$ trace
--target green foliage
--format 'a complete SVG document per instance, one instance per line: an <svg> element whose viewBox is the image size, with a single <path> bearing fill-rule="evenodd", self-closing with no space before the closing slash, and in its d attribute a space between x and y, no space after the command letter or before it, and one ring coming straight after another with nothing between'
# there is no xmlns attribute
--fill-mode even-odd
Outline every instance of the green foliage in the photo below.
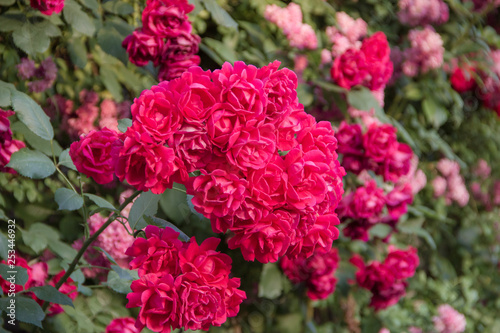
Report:
<svg viewBox="0 0 500 333"><path fill-rule="evenodd" d="M71 299L66 295L62 293L52 286L43 286L39 287L33 287L28 290L32 292L36 295L37 299L38 298L45 301L58 304L64 305L68 305L74 307Z"/></svg>
<svg viewBox="0 0 500 333"><path fill-rule="evenodd" d="M152 216L156 214L158 209L158 203L160 199L160 195L156 195L149 191L150 192L144 192L137 198L132 207L128 218L128 222L131 229L134 230L142 229L147 226L147 221L143 218L147 216Z"/></svg>
<svg viewBox="0 0 500 333"><path fill-rule="evenodd" d="M15 299L15 315L16 321L19 321L35 325L42 328L42 321L45 317L45 313L43 312L41 307L32 299L27 297L21 296L17 296ZM0 298L0 309L2 312L9 313L9 308L11 298Z"/></svg>
<svg viewBox="0 0 500 333"><path fill-rule="evenodd" d="M6 166L10 167L18 172L23 176L35 179L42 179L47 177L53 174L56 170L56 169L52 161L45 155L39 151L31 150L27 148L23 148L12 155L9 164Z"/></svg>
<svg viewBox="0 0 500 333"><path fill-rule="evenodd" d="M82 197L77 193L70 189L64 188L58 188L55 193L55 200L59 206L58 210L70 210L68 211L80 209L83 205L84 201Z"/></svg>

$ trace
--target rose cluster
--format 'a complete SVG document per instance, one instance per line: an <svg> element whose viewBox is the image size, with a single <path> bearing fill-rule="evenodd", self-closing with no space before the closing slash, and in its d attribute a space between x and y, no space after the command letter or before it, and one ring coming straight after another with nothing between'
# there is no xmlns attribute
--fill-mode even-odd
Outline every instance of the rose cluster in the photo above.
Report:
<svg viewBox="0 0 500 333"><path fill-rule="evenodd" d="M398 5L400 10L398 14L399 21L403 24L411 26L422 26L430 24L442 24L447 22L449 18L449 7L441 0L399 0Z"/></svg>
<svg viewBox="0 0 500 333"><path fill-rule="evenodd" d="M329 252L322 249L315 252L311 257L306 259L301 257L293 259L289 259L285 257L280 260L280 265L284 273L292 282L296 284L304 282L307 287L307 296L313 300L325 299L335 291L337 280L334 276L336 270L339 262L338 252L336 248L332 248Z"/></svg>
<svg viewBox="0 0 500 333"><path fill-rule="evenodd" d="M237 61L233 66L227 63L213 73L194 66L177 79L161 83L142 93L132 106L133 125L122 135L106 130L91 133L71 145L70 154L78 170L102 183L111 181L115 172L121 181L125 180L137 189L158 194L172 187L173 181L185 184L195 209L211 220L214 232L231 231L230 248L241 248L244 258L251 261L271 262L286 254L291 257L312 255L316 248L330 248L333 240L338 237L338 219L334 211L343 193L342 178L345 173L337 159L337 143L330 122L318 122L305 112L297 97L297 76L288 69L278 69L279 61L259 69ZM199 175L191 177L187 174L197 170L201 171Z"/></svg>
<svg viewBox="0 0 500 333"><path fill-rule="evenodd" d="M30 4L32 8L38 10L43 14L49 16L55 13L57 14L61 12L64 7L64 1L66 0L30 0Z"/></svg>
<svg viewBox="0 0 500 333"><path fill-rule="evenodd" d="M3 172L15 174L16 172L15 170L6 166L9 162L13 153L25 147L24 142L17 140L13 139L13 134L10 128L10 122L8 118L12 115L15 115L13 111L4 110L0 109L0 172Z"/></svg>
<svg viewBox="0 0 500 333"><path fill-rule="evenodd" d="M135 319L131 317L122 317L120 318L116 318L111 321L106 328L105 333L139 333L142 331L141 330L135 327Z"/></svg>
<svg viewBox="0 0 500 333"><path fill-rule="evenodd" d="M126 49L129 56L129 61L138 66L144 66L151 60L155 66L160 66L158 76L160 81L173 79L178 77L189 67L198 65L201 59L197 56L199 45L201 40L199 36L192 33L192 26L187 15L195 8L186 0L147 0L146 7L142 13L142 28L137 29L123 41L122 46Z"/></svg>
<svg viewBox="0 0 500 333"><path fill-rule="evenodd" d="M50 56L42 61L37 68L33 60L26 58L22 58L20 63L16 66L18 70L18 76L23 80L32 80L26 84L30 91L37 93L43 92L50 88L54 83L57 77L57 72L58 72L56 64L55 64Z"/></svg>
<svg viewBox="0 0 500 333"><path fill-rule="evenodd" d="M144 229L146 238L137 238L125 253L135 259L130 262L130 269L138 269L139 279L132 282L131 287L132 291L127 295L128 303L127 308L140 307L139 313L135 326L140 330L146 326L156 332L171 332L171 329L183 328L187 330L208 330L211 325L220 327L230 317L234 317L238 313L240 304L246 297L245 292L238 289L240 282L240 278L229 278L232 260L228 255L215 251L220 240L216 238L208 238L199 246L193 236L189 242L183 242L178 239L179 233L170 228L163 229L150 225Z"/></svg>
<svg viewBox="0 0 500 333"><path fill-rule="evenodd" d="M291 2L287 7L282 8L277 5L267 5L263 16L270 22L276 24L283 32L289 41L290 46L300 49L316 49L318 45L317 37L314 30L310 25L303 23L302 11L299 5Z"/></svg>
<svg viewBox="0 0 500 333"><path fill-rule="evenodd" d="M461 333L465 331L466 327L466 321L465 316L454 309L454 308L447 304L443 304L438 307L438 312L439 316L433 317L434 329L439 333Z"/></svg>
<svg viewBox="0 0 500 333"><path fill-rule="evenodd" d="M374 261L367 265L364 262L362 258L358 255L353 256L349 261L359 269L356 273L356 280L359 286L370 291L372 295L370 306L377 310L384 309L397 303L401 297L405 296L407 284L406 280L414 275L415 271L419 264L419 260L416 249L412 247L405 251L394 248L390 245L388 254L384 262Z"/></svg>
<svg viewBox="0 0 500 333"><path fill-rule="evenodd" d="M437 162L437 169L441 175L433 179L432 182L435 197L440 197L444 196L446 204L449 205L454 201L458 203L462 208L468 203L470 195L467 189L463 178L460 174L460 165L455 161L444 158Z"/></svg>
<svg viewBox="0 0 500 333"><path fill-rule="evenodd" d="M337 26L331 26L326 28L326 34L332 45L331 53L334 57L338 57L351 48L360 49L362 43L361 39L367 36L367 23L362 18L354 19L344 12L337 12L335 15Z"/></svg>
<svg viewBox="0 0 500 333"><path fill-rule="evenodd" d="M411 44L411 48L404 50L403 54L404 60L402 64L402 70L404 74L410 77L417 76L419 73L424 74L431 70L439 68L442 66L444 53L443 41L440 35L430 26L426 26L423 30L415 29L410 30L408 37Z"/></svg>
<svg viewBox="0 0 500 333"><path fill-rule="evenodd" d="M49 285L54 287L65 273L65 271L60 272L54 276L47 282L48 276L48 266L46 262L38 262L28 265L28 261L18 254L15 255L15 266L25 268L28 275L28 281L23 285L15 284L14 291L16 293L27 290L33 287L38 287L46 285ZM77 296L77 287L72 279L68 278L59 289L59 291L74 300ZM48 315L50 316L58 314L64 311L60 304L52 303L48 309ZM0 286L4 294L11 292L10 286L10 282L0 277ZM37 298L35 294L31 292L25 294L31 298L41 305L45 302ZM1 263L6 265L7 263L4 259Z"/></svg>

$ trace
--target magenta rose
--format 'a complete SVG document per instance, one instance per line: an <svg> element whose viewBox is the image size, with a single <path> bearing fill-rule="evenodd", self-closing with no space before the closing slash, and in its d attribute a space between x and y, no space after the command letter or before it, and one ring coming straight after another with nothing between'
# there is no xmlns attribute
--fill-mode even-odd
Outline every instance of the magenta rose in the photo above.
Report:
<svg viewBox="0 0 500 333"><path fill-rule="evenodd" d="M306 121L309 115L305 112L302 104L297 104L294 108L291 114L286 117L280 122L276 125L278 133L277 138L277 146L279 150L283 151L287 151L292 149L298 144L296 138L296 133L302 129L304 121Z"/></svg>
<svg viewBox="0 0 500 333"><path fill-rule="evenodd" d="M212 141L214 145L220 148L224 152L228 150L227 146L232 146L239 136L241 130L243 126L237 113L232 111L224 110L218 110L213 112L207 122L207 128L208 134Z"/></svg>
<svg viewBox="0 0 500 333"><path fill-rule="evenodd" d="M186 167L188 173L200 169L204 169L208 163L212 160L212 143L207 134L205 128L185 123L181 128L176 131L172 137L168 140L169 146L173 147L176 154Z"/></svg>
<svg viewBox="0 0 500 333"><path fill-rule="evenodd" d="M241 302L247 298L245 292L239 289L240 285L240 278L232 278L228 280L228 285L225 291L226 312L228 317L233 317L237 315L239 311Z"/></svg>
<svg viewBox="0 0 500 333"><path fill-rule="evenodd" d="M286 180L284 172L284 162L282 157L277 154L272 157L270 162L264 168L257 170L252 170L248 173L247 177L253 198L269 209L285 204L286 184Z"/></svg>
<svg viewBox="0 0 500 333"><path fill-rule="evenodd" d="M224 217L233 215L248 194L246 189L247 187L247 181L239 178L235 175L222 170L215 170L208 175L202 175L190 178L189 183L186 185L187 193L193 195L192 202L196 210L207 217L213 216Z"/></svg>
<svg viewBox="0 0 500 333"><path fill-rule="evenodd" d="M277 152L276 145L276 132L273 124L260 125L256 124L249 124L250 126L242 128L238 139L229 148L227 156L229 162L239 168L244 172L248 171L250 169L256 169L256 170L264 168Z"/></svg>
<svg viewBox="0 0 500 333"><path fill-rule="evenodd" d="M64 6L64 0L30 0L30 4L32 8L38 10L43 14L49 16L55 13L57 14L61 12Z"/></svg>
<svg viewBox="0 0 500 333"><path fill-rule="evenodd" d="M365 219L359 219L349 223L343 230L343 235L353 240L361 240L365 242L369 241L369 237L368 230L374 225Z"/></svg>
<svg viewBox="0 0 500 333"><path fill-rule="evenodd" d="M179 328L179 318L182 312L177 288L174 285L174 280L173 276L169 274L159 275L151 273L143 276L138 280L133 281L131 285L131 291L127 296L128 302L126 308L141 307L135 325L141 331L146 325L148 329L158 332L170 332L172 328Z"/></svg>
<svg viewBox="0 0 500 333"><path fill-rule="evenodd" d="M295 240L294 246L290 248L287 254L288 258L293 258L299 256L306 258L308 258L318 251L326 251L331 249L333 241L339 238L339 231L336 227L340 222L335 214L327 214L316 216L312 219L313 223L305 235L299 241Z"/></svg>
<svg viewBox="0 0 500 333"><path fill-rule="evenodd" d="M130 35L126 37L122 43L122 47L125 48L128 54L130 62L138 66L145 66L151 60L155 65L159 64L164 43L163 39L158 36L151 35L139 29L137 29Z"/></svg>
<svg viewBox="0 0 500 333"><path fill-rule="evenodd" d="M410 246L408 250L405 251L394 248L391 249L384 262L384 266L385 265L392 271L394 276L398 279L406 279L412 277L415 273L416 269L419 265L419 258L417 254L417 250Z"/></svg>
<svg viewBox="0 0 500 333"><path fill-rule="evenodd" d="M338 152L345 155L350 154L359 155L363 154L363 140L362 129L359 124L349 124L343 120L338 130L335 135L338 141Z"/></svg>
<svg viewBox="0 0 500 333"><path fill-rule="evenodd" d="M143 30L151 35L157 36L163 38L172 38L177 36L182 33L190 33L192 29L187 14L193 10L194 6L182 1L149 0L142 14Z"/></svg>
<svg viewBox="0 0 500 333"><path fill-rule="evenodd" d="M116 318L111 321L106 328L106 329L105 333L140 333L139 329L135 327L135 319L131 317L123 317L121 318Z"/></svg>
<svg viewBox="0 0 500 333"><path fill-rule="evenodd" d="M320 300L325 299L329 296L335 291L337 280L333 275L322 275L320 276L316 276L309 280L307 284L307 295L310 299L315 300Z"/></svg>
<svg viewBox="0 0 500 333"><path fill-rule="evenodd" d="M344 88L348 89L359 84L363 83L368 73L365 53L354 49L349 49L339 57L335 58L331 71L332 78L335 83Z"/></svg>
<svg viewBox="0 0 500 333"><path fill-rule="evenodd" d="M220 239L212 237L207 239L200 245L198 245L193 237L186 248L180 253L179 262L181 269L184 274L192 272L196 274L200 279L200 284L207 284L219 288L224 288L228 283L228 278L231 273L231 266L232 260L228 255L215 251L220 241Z"/></svg>
<svg viewBox="0 0 500 333"><path fill-rule="evenodd" d="M365 150L366 155L372 159L377 162L384 162L387 156L397 142L396 133L396 128L389 124L378 124L374 123L369 126L367 131L363 137L363 143Z"/></svg>
<svg viewBox="0 0 500 333"><path fill-rule="evenodd" d="M385 198L383 189L377 187L376 181L371 180L363 186L356 189L351 205L350 209L354 216L359 218L376 219L380 214L385 205Z"/></svg>
<svg viewBox="0 0 500 333"><path fill-rule="evenodd" d="M131 112L135 127L140 128L151 136L157 143L162 143L171 138L174 133L182 126L183 118L178 106L179 94L170 86L170 82L160 82L157 86L153 86L150 90L144 90L139 97L135 99L131 107Z"/></svg>
<svg viewBox="0 0 500 333"><path fill-rule="evenodd" d="M124 145L119 153L116 168L116 174L121 181L125 180L137 189L143 191L151 190L155 194L160 194L172 186L174 180L184 181L189 177L181 162L177 158L173 149L154 142L150 136L146 133L142 133L132 126L128 128L124 136Z"/></svg>
<svg viewBox="0 0 500 333"><path fill-rule="evenodd" d="M406 183L406 184L395 187L392 191L387 194L386 199L386 205L388 209L389 214L394 220L398 220L401 216L407 212L407 205L412 203L413 197L412 187L410 183Z"/></svg>
<svg viewBox="0 0 500 333"><path fill-rule="evenodd" d="M146 238L136 238L132 245L126 250L125 254L133 258L130 262L130 269L138 269L139 277L151 273L156 273L177 275L180 271L178 255L182 247L182 242L178 239L179 233L170 228L162 229L153 225L149 225L144 230Z"/></svg>
<svg viewBox="0 0 500 333"><path fill-rule="evenodd" d="M411 166L411 160L413 156L413 151L410 146L402 143L396 143L388 153L387 157L378 173L383 175L385 181L397 182L399 178L406 175L410 172Z"/></svg>
<svg viewBox="0 0 500 333"><path fill-rule="evenodd" d="M92 131L88 134L84 136L78 141L71 143L69 154L78 171L93 179L100 184L105 184L111 182L115 171L116 161L116 157L123 144L119 138L118 133L103 127L100 131Z"/></svg>
<svg viewBox="0 0 500 333"><path fill-rule="evenodd" d="M370 37L363 40L361 50L365 55L367 69L371 77L370 82L366 83L366 86L371 90L377 90L384 87L391 77L393 72L393 64L390 59L390 48L385 35L383 32L377 32Z"/></svg>

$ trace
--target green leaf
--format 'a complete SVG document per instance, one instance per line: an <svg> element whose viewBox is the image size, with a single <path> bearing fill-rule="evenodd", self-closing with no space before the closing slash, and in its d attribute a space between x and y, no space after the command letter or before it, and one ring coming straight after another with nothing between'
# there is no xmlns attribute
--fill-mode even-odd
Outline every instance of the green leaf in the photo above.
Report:
<svg viewBox="0 0 500 333"><path fill-rule="evenodd" d="M125 64L128 58L126 50L122 47L122 43L125 37L118 32L118 31L106 24L105 29L100 30L97 35L97 42L103 51L110 55L115 57Z"/></svg>
<svg viewBox="0 0 500 333"><path fill-rule="evenodd" d="M80 0L80 4L81 2L83 6L91 10L95 16L98 16L99 14L99 3L96 1L98 0Z"/></svg>
<svg viewBox="0 0 500 333"><path fill-rule="evenodd" d="M207 45L210 48L216 53L217 53L224 62L228 62L233 63L238 60L238 57L233 49L224 43L215 39L214 39L207 37L203 38L203 43Z"/></svg>
<svg viewBox="0 0 500 333"><path fill-rule="evenodd" d="M135 201L132 207L128 218L128 222L132 230L141 229L147 226L147 224L143 217L146 216L152 216L157 213L158 205L161 196L153 193L149 191L141 194Z"/></svg>
<svg viewBox="0 0 500 333"><path fill-rule="evenodd" d="M428 122L432 124L434 128L438 128L446 122L448 118L448 112L432 98L425 98L422 103L422 109L428 121Z"/></svg>
<svg viewBox="0 0 500 333"><path fill-rule="evenodd" d="M324 81L319 79L311 81L314 83L314 84L320 87L324 90L334 92L340 93L344 93L348 91L347 90L330 82Z"/></svg>
<svg viewBox="0 0 500 333"><path fill-rule="evenodd" d="M55 242L59 240L59 235L58 231L47 225L42 223L37 222L31 225L29 229L22 232L22 236L23 242L33 250L37 254L42 252L47 247L49 243Z"/></svg>
<svg viewBox="0 0 500 333"><path fill-rule="evenodd" d="M27 269L20 266L16 266L11 268L9 265L4 264L0 264L0 274L4 280L10 281L8 280L13 277L12 281L16 284L19 285L24 286L28 280L29 276L28 277Z"/></svg>
<svg viewBox="0 0 500 333"><path fill-rule="evenodd" d="M116 265L118 265L118 264L112 257L108 252L101 248L96 246L92 247L99 251L103 253L108 259L108 260Z"/></svg>
<svg viewBox="0 0 500 333"><path fill-rule="evenodd" d="M370 228L369 233L372 237L377 237L383 239L389 235L392 230L392 229L389 225L381 223L377 223L374 227Z"/></svg>
<svg viewBox="0 0 500 333"><path fill-rule="evenodd" d="M133 271L126 269L124 269L117 265L111 265L111 268L119 275L120 279L127 280L133 280L134 278L133 274L131 274Z"/></svg>
<svg viewBox="0 0 500 333"><path fill-rule="evenodd" d="M82 69L86 66L87 62L87 51L83 38L78 38L74 37L68 41L68 49L70 56L71 61L77 66Z"/></svg>
<svg viewBox="0 0 500 333"><path fill-rule="evenodd" d="M16 12L8 11L7 13L3 13L0 17L0 31L3 32L8 32L18 30L21 28L23 24L26 20L26 16L20 12Z"/></svg>
<svg viewBox="0 0 500 333"><path fill-rule="evenodd" d="M0 0L0 6L10 6L14 4L15 2L15 0Z"/></svg>
<svg viewBox="0 0 500 333"><path fill-rule="evenodd" d="M46 36L51 37L57 37L61 35L61 30L55 25L49 21L48 20L44 20L44 21L35 24L33 28L40 30L44 32Z"/></svg>
<svg viewBox="0 0 500 333"><path fill-rule="evenodd" d="M4 87L0 87L0 107L8 108L11 104L11 94L10 90ZM1 21L0 23L1 25Z"/></svg>
<svg viewBox="0 0 500 333"><path fill-rule="evenodd" d="M13 34L13 38L14 44L29 55L34 55L45 52L49 48L50 42L50 38L46 34L44 30L38 29L37 30L36 26L26 21L19 29L14 30Z"/></svg>
<svg viewBox="0 0 500 333"><path fill-rule="evenodd" d="M360 110L369 111L372 109L382 109L373 95L370 90L364 87L360 87L362 88L354 89L350 90L347 94L347 98L348 104L356 109Z"/></svg>
<svg viewBox="0 0 500 333"><path fill-rule="evenodd" d="M90 36L94 35L96 29L94 23L86 13L82 11L81 6L72 0L66 0L65 5L63 11L64 19L71 25L73 29L85 35Z"/></svg>
<svg viewBox="0 0 500 333"><path fill-rule="evenodd" d="M54 242L49 242L48 246L49 246L50 250L68 262L73 260L77 253L77 251L66 243L59 241L52 241Z"/></svg>
<svg viewBox="0 0 500 333"><path fill-rule="evenodd" d="M17 296L15 299L15 304L16 320L34 325L42 328L42 321L45 317L45 314L40 306L33 299L22 296ZM9 313L8 307L12 299L10 298L0 298L0 308L4 313Z"/></svg>
<svg viewBox="0 0 500 333"><path fill-rule="evenodd" d="M131 291L130 284L131 286L132 281L128 279L121 279L118 273L114 271L111 271L108 273L106 285L113 290L119 293L126 294L130 293ZM138 277L133 278L138 280ZM135 274L138 274L135 272L134 270Z"/></svg>
<svg viewBox="0 0 500 333"><path fill-rule="evenodd" d="M2 233L0 231L0 256L2 259L7 260L8 252L9 249L8 244L8 240L6 236Z"/></svg>
<svg viewBox="0 0 500 333"><path fill-rule="evenodd" d="M71 298L57 290L55 287L48 285L44 286L38 287L33 287L28 290L32 292L40 299L48 302L53 303L64 305L68 305L74 307Z"/></svg>
<svg viewBox="0 0 500 333"><path fill-rule="evenodd" d="M238 26L237 22L218 4L216 0L202 0L205 7L210 13L214 21L219 25L231 28L237 28Z"/></svg>
<svg viewBox="0 0 500 333"><path fill-rule="evenodd" d="M112 94L114 99L119 102L123 99L123 97L121 93L121 86L117 79L116 75L112 69L106 66L102 66L100 69L100 77L104 85L108 91Z"/></svg>
<svg viewBox="0 0 500 333"><path fill-rule="evenodd" d="M258 296L263 297L270 299L275 299L279 297L282 293L283 287L282 275L276 264L272 263L267 264L263 265L263 269L260 278Z"/></svg>
<svg viewBox="0 0 500 333"><path fill-rule="evenodd" d="M27 126L20 122L17 122L11 125L12 131L17 132L23 134L25 140L31 147L51 157L52 155L52 149L54 149L54 154L59 155L62 151L61 147L57 141L53 141L53 148L50 140L42 139L31 131Z"/></svg>
<svg viewBox="0 0 500 333"><path fill-rule="evenodd" d="M67 188L58 188L55 193L55 200L59 206L58 210L71 210L69 211L80 209L83 205L84 201L82 197L77 193Z"/></svg>
<svg viewBox="0 0 500 333"><path fill-rule="evenodd" d="M146 216L145 219L149 226L150 225L154 225L163 228L170 228L179 233L179 238L180 236L181 240L186 242L190 240L190 238L186 234L173 224L163 219L151 216Z"/></svg>
<svg viewBox="0 0 500 333"><path fill-rule="evenodd" d="M69 154L69 148L61 152L61 153L59 156L59 164L71 169L75 171L77 171L76 167L73 162Z"/></svg>
<svg viewBox="0 0 500 333"><path fill-rule="evenodd" d="M131 126L132 126L132 120L128 118L125 118L118 120L118 127L119 131L124 132L122 133L126 132L127 128Z"/></svg>
<svg viewBox="0 0 500 333"><path fill-rule="evenodd" d="M31 131L43 139L51 141L54 136L53 128L50 122L50 118L46 115L42 108L32 99L27 95L21 92L15 91L11 91L12 95L12 106L20 121L24 123Z"/></svg>
<svg viewBox="0 0 500 333"><path fill-rule="evenodd" d="M35 179L43 179L53 174L56 170L56 169L53 163L47 156L40 152L31 150L27 148L23 148L12 155L10 161L7 166L12 168L18 172L23 176Z"/></svg>
<svg viewBox="0 0 500 333"><path fill-rule="evenodd" d="M106 200L98 196L93 194L86 193L83 195L87 197L91 200L98 206L102 208L105 208L109 209L113 211L117 211L117 209L110 203Z"/></svg>
<svg viewBox="0 0 500 333"><path fill-rule="evenodd" d="M127 15L131 14L135 11L134 10L133 6L123 1L117 0L112 0L105 2L103 5L104 10L111 13L119 15Z"/></svg>

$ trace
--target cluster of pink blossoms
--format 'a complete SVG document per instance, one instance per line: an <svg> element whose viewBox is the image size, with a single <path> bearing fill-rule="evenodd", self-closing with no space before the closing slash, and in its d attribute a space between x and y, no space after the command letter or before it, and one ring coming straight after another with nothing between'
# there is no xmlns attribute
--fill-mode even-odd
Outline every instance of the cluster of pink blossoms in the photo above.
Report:
<svg viewBox="0 0 500 333"><path fill-rule="evenodd" d="M282 8L276 5L267 5L264 14L265 19L272 23L276 24L283 32L289 41L291 46L300 49L316 49L318 45L317 37L314 30L310 25L303 23L302 11L299 5L291 2L287 7Z"/></svg>
<svg viewBox="0 0 500 333"><path fill-rule="evenodd" d="M216 238L208 238L199 246L193 236L189 242L183 242L178 239L179 233L174 231L170 228L163 229L150 225L145 228L146 239L138 237L125 253L134 258L130 263L131 269L138 269L139 279L132 282L131 287L132 291L127 296L128 301L127 308L140 307L140 311L135 325L139 330L146 326L153 331L168 333L173 329L182 328L189 330L208 330L210 326L221 326L230 317L234 317L239 311L239 306L246 297L245 292L238 289L240 282L240 278L229 278L232 260L228 255L215 251L220 240Z"/></svg>
<svg viewBox="0 0 500 333"><path fill-rule="evenodd" d="M384 32L377 32L371 36L363 39L359 40L366 35L366 23L360 19L354 20L344 13L337 13L337 17L339 29L332 27L327 28L327 33L333 44L332 54L335 58L331 70L331 76L334 82L343 88L350 89L354 86L359 85L363 85L373 91L383 90L388 81L391 77L393 72L393 65L390 59L390 49Z"/></svg>
<svg viewBox="0 0 500 333"><path fill-rule="evenodd" d="M37 68L34 61L27 58L22 58L20 63L16 66L18 70L18 75L21 79L26 80L33 80L27 83L28 88L32 92L38 93L43 92L51 87L54 83L57 77L57 68L51 57L48 57L40 63L40 64Z"/></svg>
<svg viewBox="0 0 500 333"><path fill-rule="evenodd" d="M13 111L4 110L0 109L0 172L5 172L15 174L16 172L14 169L6 167L10 160L13 153L25 147L24 142L17 140L13 139L13 134L10 128L10 122L8 118L12 115L15 115Z"/></svg>
<svg viewBox="0 0 500 333"><path fill-rule="evenodd" d="M135 319L131 317L122 317L120 318L116 318L111 321L106 328L105 333L139 333L142 331L141 330L135 327Z"/></svg>
<svg viewBox="0 0 500 333"><path fill-rule="evenodd" d="M475 200L479 202L484 206L487 211L491 211L494 206L500 206L500 180L494 180L492 183L490 178L491 168L485 160L480 159L476 167L474 168L473 173L478 179L471 183L471 192Z"/></svg>
<svg viewBox="0 0 500 333"><path fill-rule="evenodd" d="M133 125L122 135L109 130L95 131L71 145L70 154L78 170L102 184L111 181L115 172L121 181L125 180L137 189L158 194L172 187L173 181L185 184L196 210L210 219L215 232L231 231L230 248L241 248L245 260L257 260L264 263L277 261L283 254L291 257L312 255L316 248L331 249L332 241L338 237L338 219L334 211L343 193L342 178L345 173L337 159L337 143L330 122L318 122L305 112L297 97L297 77L291 70L279 69L279 61L259 69L238 61L233 66L228 63L212 73L193 66L178 79L161 83L142 93L132 106ZM188 173L200 169L201 175L189 177Z"/></svg>
<svg viewBox="0 0 500 333"><path fill-rule="evenodd" d="M437 170L442 174L431 181L434 188L434 196L439 197L444 196L446 204L449 205L454 201L463 208L469 201L469 193L465 185L463 177L460 174L460 167L458 162L443 158L437 164Z"/></svg>
<svg viewBox="0 0 500 333"><path fill-rule="evenodd" d="M447 22L449 18L449 7L441 0L399 0L398 6L400 10L398 13L398 17L401 23L412 26L435 24L442 24Z"/></svg>
<svg viewBox="0 0 500 333"><path fill-rule="evenodd" d="M57 14L61 12L64 7L64 1L66 0L30 0L30 6L34 9L38 10L43 14L49 16L55 13Z"/></svg>
<svg viewBox="0 0 500 333"><path fill-rule="evenodd" d="M337 280L334 275L339 263L338 251L333 247L329 252L322 249L315 252L311 257L306 259L301 257L293 259L289 259L285 257L280 260L280 265L287 277L295 284L305 282L307 289L307 296L313 300L325 299L335 291Z"/></svg>
<svg viewBox="0 0 500 333"><path fill-rule="evenodd" d="M65 271L60 272L54 276L47 282L48 276L48 266L46 262L39 262L28 265L28 261L18 254L16 254L16 266L24 268L27 270L28 278L27 282L23 285L14 284L15 293L28 290L33 287L38 287L46 285L49 285L54 287L65 273ZM72 279L68 278L59 289L59 291L74 300L77 296L77 287ZM51 316L58 314L64 311L61 305L53 303L48 307L48 315ZM10 288L11 283L0 276L0 286L4 294L12 292ZM37 298L34 293L28 291L27 295L41 305L45 302ZM4 259L1 264L8 264Z"/></svg>
<svg viewBox="0 0 500 333"><path fill-rule="evenodd" d="M79 94L79 98L80 106L75 110L73 101L65 98L60 95L55 95L53 99L48 99L48 104L44 109L47 114L52 118L56 118L57 114L61 116L61 129L65 131L71 138L77 138L82 135L98 129L106 128L118 131L118 119L130 117L130 108L131 102L125 101L118 103L110 99L104 99L99 105L99 98L98 94L92 91L82 90Z"/></svg>
<svg viewBox="0 0 500 333"><path fill-rule="evenodd" d="M433 317L434 329L439 333L461 333L465 331L466 327L466 321L465 316L454 309L454 308L447 304L443 304L438 307L438 316Z"/></svg>
<svg viewBox="0 0 500 333"><path fill-rule="evenodd" d="M407 206L412 203L414 195L424 187L427 179L421 170L417 170L418 160L409 146L398 142L396 135L396 130L392 125L379 123L374 120L368 127L367 131L363 135L362 128L359 124L349 124L342 122L336 136L339 143L339 151L343 156L342 165L346 170L358 175L359 180L364 184L343 197L337 212L342 222L349 222L343 233L348 237L368 241L369 237L368 232L371 227L378 223L387 223L394 228L401 216L407 212ZM377 174L382 175L385 182L390 182L393 184L385 183L381 189L366 171L371 170Z"/></svg>
<svg viewBox="0 0 500 333"><path fill-rule="evenodd" d="M137 29L123 41L122 46L127 50L130 62L138 66L145 66L151 60L155 66L159 66L158 78L160 81L173 79L178 77L189 67L198 65L201 59L197 56L199 45L201 40L199 36L192 33L192 25L187 16L195 7L186 1L188 0L147 0L146 7L142 13L142 28Z"/></svg>
<svg viewBox="0 0 500 333"><path fill-rule="evenodd" d="M403 55L405 60L402 65L402 70L404 74L410 77L414 77L420 73L423 74L431 70L439 68L442 66L444 53L443 41L440 35L430 26L426 26L423 30L415 29L410 30L408 37L411 44L411 48L405 50Z"/></svg>
<svg viewBox="0 0 500 333"><path fill-rule="evenodd" d="M411 247L405 251L394 248L390 245L388 254L383 263L376 261L371 262L369 265L365 265L362 258L358 255L353 256L349 261L359 269L356 274L356 280L359 286L370 291L372 295L370 306L377 310L384 309L397 303L401 297L405 296L407 284L406 280L413 276L419 264L419 260L416 249Z"/></svg>

